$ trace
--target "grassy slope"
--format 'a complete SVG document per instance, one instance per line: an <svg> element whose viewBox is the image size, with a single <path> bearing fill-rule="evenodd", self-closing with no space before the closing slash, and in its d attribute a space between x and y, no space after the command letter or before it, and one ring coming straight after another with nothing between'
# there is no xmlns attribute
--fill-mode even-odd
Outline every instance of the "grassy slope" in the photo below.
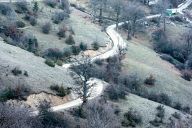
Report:
<svg viewBox="0 0 192 128"><path fill-rule="evenodd" d="M147 89L149 90L158 93L165 93L169 95L174 101L178 101L185 105L190 105L192 108L192 104L188 101L191 101L192 99L191 93L192 89L192 82L185 81L185 80L180 77L180 73L174 67L174 66L165 61L161 59L160 59L159 55L152 50L147 47L137 43L130 41L128 44L128 49L127 53L126 58L123 62L124 68L128 73L136 73L140 78L144 79L152 73L155 77L157 81L155 86Z"/></svg>
<svg viewBox="0 0 192 128"><path fill-rule="evenodd" d="M64 68L58 66L54 68L48 66L44 63L44 59L34 56L33 54L21 49L17 47L6 44L1 41L0 44L0 65L3 66L9 66L6 71L4 68L0 68L1 72L1 76L2 78L0 82L7 86L13 86L20 83L18 83L19 79L21 84L23 83L31 87L33 91L37 92L44 91L49 91L50 84L51 85L55 83L56 84L62 84L65 86L72 86L72 79ZM17 77L13 76L10 70L15 69L13 68L18 67L23 71L27 71L29 75L29 77L24 77L26 76L21 75ZM5 75L8 74L8 76Z"/></svg>
<svg viewBox="0 0 192 128"><path fill-rule="evenodd" d="M108 36L103 32L101 32L100 28L94 24L89 20L89 16L77 10L72 8L71 11L70 18L64 22L60 23L59 25L52 23L52 22L51 18L55 11L61 11L60 9L56 8L55 9L44 5L42 2L39 2L39 8L42 10L39 15L38 20L38 24L36 27L32 27L32 26L28 29L26 29L26 32L33 33L37 38L38 39L41 51L43 51L49 48L58 48L62 50L64 48L69 47L69 45L65 44L65 39L59 39L57 35L55 34L59 31L57 30L64 25L67 26L72 27L75 33L74 37L77 44L81 42L87 43L89 47L96 39L102 46L105 46L107 42L109 42ZM52 25L52 29L49 35L41 33L41 27L45 22L50 22ZM87 17L87 19L84 18Z"/></svg>
<svg viewBox="0 0 192 128"><path fill-rule="evenodd" d="M126 112L131 109L134 110L135 110L141 115L142 119L142 124L139 126L136 127L141 128L146 128L150 126L149 121L152 121L154 119L157 112L156 107L160 105L160 104L140 97L132 94L129 94L127 97L126 101L124 100L120 101L120 103L117 103L120 105L120 109L121 109L123 113ZM186 115L184 115L176 110L170 107L164 106L165 110L165 115L164 122L168 122L170 117L171 117L173 113L178 112L176 113L180 113L182 118L185 118Z"/></svg>

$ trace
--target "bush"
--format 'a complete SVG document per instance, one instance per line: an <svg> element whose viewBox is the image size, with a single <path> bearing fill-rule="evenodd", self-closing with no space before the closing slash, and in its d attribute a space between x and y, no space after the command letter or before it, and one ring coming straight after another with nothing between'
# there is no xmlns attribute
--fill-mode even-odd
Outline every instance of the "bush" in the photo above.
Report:
<svg viewBox="0 0 192 128"><path fill-rule="evenodd" d="M66 37L66 33L67 29L66 27L61 27L63 28L60 28L58 33L56 34L61 38L65 38Z"/></svg>
<svg viewBox="0 0 192 128"><path fill-rule="evenodd" d="M183 70L182 73L182 78L188 81L191 81L192 77L192 71L188 70Z"/></svg>
<svg viewBox="0 0 192 128"><path fill-rule="evenodd" d="M21 21L16 21L16 26L19 28L24 28L25 27L25 23Z"/></svg>
<svg viewBox="0 0 192 128"><path fill-rule="evenodd" d="M99 45L98 42L94 42L92 45L94 51L95 49L95 51L99 49Z"/></svg>
<svg viewBox="0 0 192 128"><path fill-rule="evenodd" d="M78 55L81 51L82 50L78 47L80 46L73 46L75 45L71 46L71 50L73 54L74 55Z"/></svg>
<svg viewBox="0 0 192 128"><path fill-rule="evenodd" d="M48 48L50 49L46 50L44 57L50 58L54 60L62 59L63 57L63 53L60 49L56 48Z"/></svg>
<svg viewBox="0 0 192 128"><path fill-rule="evenodd" d="M65 58L70 57L72 53L71 49L64 49L63 52L63 57Z"/></svg>
<svg viewBox="0 0 192 128"><path fill-rule="evenodd" d="M36 53L38 50L38 42L36 38L37 37L35 37L32 35L26 35L23 37L23 41L22 42L24 46L25 44L25 48L23 48L30 52Z"/></svg>
<svg viewBox="0 0 192 128"><path fill-rule="evenodd" d="M124 77L122 81L122 84L126 85L124 86L127 87L130 92L135 93L139 93L139 92L141 88L141 83L142 85L141 80L136 76L138 75L129 75L131 76Z"/></svg>
<svg viewBox="0 0 192 128"><path fill-rule="evenodd" d="M58 24L61 22L65 19L69 17L68 14L62 11L63 12L55 12L55 13L52 17L53 23Z"/></svg>
<svg viewBox="0 0 192 128"><path fill-rule="evenodd" d="M12 89L11 88L7 88L3 90L0 92L0 101L6 101L10 99L14 99L14 93Z"/></svg>
<svg viewBox="0 0 192 128"><path fill-rule="evenodd" d="M62 66L63 64L63 62L61 60L57 60L56 64L59 66Z"/></svg>
<svg viewBox="0 0 192 128"><path fill-rule="evenodd" d="M51 67L55 67L55 62L54 61L50 59L46 59L45 61L45 65L46 64Z"/></svg>
<svg viewBox="0 0 192 128"><path fill-rule="evenodd" d="M70 94L71 92L71 88L68 88L66 90L63 86L53 85L49 87L51 88L50 89L57 92L57 95L63 97Z"/></svg>
<svg viewBox="0 0 192 128"><path fill-rule="evenodd" d="M177 109L178 110L182 110L182 104L178 102L174 104L173 108Z"/></svg>
<svg viewBox="0 0 192 128"><path fill-rule="evenodd" d="M177 119L181 119L181 115L178 113L176 112L172 114L173 117Z"/></svg>
<svg viewBox="0 0 192 128"><path fill-rule="evenodd" d="M23 96L29 95L30 89L23 85L19 85L13 88L9 87L4 89L0 92L0 101L6 101L12 99L17 99L21 100L25 97Z"/></svg>
<svg viewBox="0 0 192 128"><path fill-rule="evenodd" d="M172 102L168 95L163 93L158 94L154 94L153 93L149 94L147 98L150 100L160 103L166 105L171 106Z"/></svg>
<svg viewBox="0 0 192 128"><path fill-rule="evenodd" d="M17 76L22 74L22 71L17 67L16 67L11 71L13 75Z"/></svg>
<svg viewBox="0 0 192 128"><path fill-rule="evenodd" d="M29 76L27 71L24 71L24 76L28 77Z"/></svg>
<svg viewBox="0 0 192 128"><path fill-rule="evenodd" d="M82 51L86 51L87 49L87 45L82 42L81 42L79 46L79 47Z"/></svg>
<svg viewBox="0 0 192 128"><path fill-rule="evenodd" d="M157 113L155 119L149 122L152 124L152 125L157 127L161 125L163 122L163 120L165 115L165 111L164 106L161 105L157 106L156 110L157 108Z"/></svg>
<svg viewBox="0 0 192 128"><path fill-rule="evenodd" d="M23 13L28 11L28 9L27 2L17 2L16 4L17 10L15 10L19 13Z"/></svg>
<svg viewBox="0 0 192 128"><path fill-rule="evenodd" d="M75 44L75 41L72 35L69 35L69 36L65 41L66 44L71 45Z"/></svg>
<svg viewBox="0 0 192 128"><path fill-rule="evenodd" d="M192 54L190 55L189 56L187 62L187 67L190 69L192 69Z"/></svg>
<svg viewBox="0 0 192 128"><path fill-rule="evenodd" d="M98 60L95 61L95 64L99 65L99 66L103 65L103 60L98 59Z"/></svg>
<svg viewBox="0 0 192 128"><path fill-rule="evenodd" d="M0 4L0 13L4 15L6 15L10 14L13 10L12 9L9 5L5 4Z"/></svg>
<svg viewBox="0 0 192 128"><path fill-rule="evenodd" d="M32 26L35 26L37 24L37 20L34 16L30 16L29 21Z"/></svg>
<svg viewBox="0 0 192 128"><path fill-rule="evenodd" d="M125 90L122 86L124 85L111 85L107 87L106 91L107 97L111 100L116 100L114 101L121 99L125 99L126 97L125 98L126 94Z"/></svg>
<svg viewBox="0 0 192 128"><path fill-rule="evenodd" d="M45 4L46 4L51 7L54 8L55 8L56 4L57 6L57 1L55 0L44 0Z"/></svg>
<svg viewBox="0 0 192 128"><path fill-rule="evenodd" d="M189 106L185 106L185 108L184 106L182 110L185 112L190 114L190 107Z"/></svg>
<svg viewBox="0 0 192 128"><path fill-rule="evenodd" d="M131 110L129 111L128 112L124 114L124 120L122 122L122 126L127 127L132 126L133 127L137 127L135 126L142 123L142 119L141 116L135 111Z"/></svg>
<svg viewBox="0 0 192 128"><path fill-rule="evenodd" d="M50 34L49 33L51 29L51 24L49 23L45 23L42 27L42 32L46 34Z"/></svg>
<svg viewBox="0 0 192 128"><path fill-rule="evenodd" d="M155 77L152 75L149 76L149 77L145 79L144 83L148 85L155 85L155 81L156 81Z"/></svg>

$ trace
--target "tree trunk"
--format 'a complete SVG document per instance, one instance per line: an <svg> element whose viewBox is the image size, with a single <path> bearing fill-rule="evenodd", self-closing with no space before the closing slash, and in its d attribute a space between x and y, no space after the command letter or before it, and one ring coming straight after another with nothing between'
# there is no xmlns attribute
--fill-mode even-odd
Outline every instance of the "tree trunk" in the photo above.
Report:
<svg viewBox="0 0 192 128"><path fill-rule="evenodd" d="M85 80L83 83L83 103L84 105L87 101L87 84Z"/></svg>
<svg viewBox="0 0 192 128"><path fill-rule="evenodd" d="M166 19L164 15L163 20L164 28L163 26L164 33L166 30Z"/></svg>
<svg viewBox="0 0 192 128"><path fill-rule="evenodd" d="M102 21L102 15L103 11L101 7L99 10L100 10L99 13L99 22L101 25Z"/></svg>

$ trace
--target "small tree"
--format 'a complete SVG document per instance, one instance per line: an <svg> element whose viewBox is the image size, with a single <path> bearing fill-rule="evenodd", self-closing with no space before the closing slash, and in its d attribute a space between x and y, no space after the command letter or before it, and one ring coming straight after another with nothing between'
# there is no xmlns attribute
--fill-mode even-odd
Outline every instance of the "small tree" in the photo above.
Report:
<svg viewBox="0 0 192 128"><path fill-rule="evenodd" d="M75 62L74 63L72 68L74 72L73 71L71 75L74 77L75 81L76 79L76 83L77 87L74 89L75 91L79 96L82 99L83 103L84 104L85 104L90 96L90 90L94 85L95 84L90 85L89 83L88 85L88 80L90 79L92 71L91 73L91 69L92 68L91 59L88 57L90 56L82 56L82 60L79 60L75 58L71 58L71 61Z"/></svg>
<svg viewBox="0 0 192 128"><path fill-rule="evenodd" d="M36 12L34 13L38 12L39 9L38 2L35 2L33 8L33 12Z"/></svg>
<svg viewBox="0 0 192 128"><path fill-rule="evenodd" d="M66 44L71 45L75 44L75 41L72 35L69 35L69 36L65 41Z"/></svg>
<svg viewBox="0 0 192 128"><path fill-rule="evenodd" d="M46 34L50 34L49 33L51 29L51 24L49 23L45 23L42 27L42 32Z"/></svg>

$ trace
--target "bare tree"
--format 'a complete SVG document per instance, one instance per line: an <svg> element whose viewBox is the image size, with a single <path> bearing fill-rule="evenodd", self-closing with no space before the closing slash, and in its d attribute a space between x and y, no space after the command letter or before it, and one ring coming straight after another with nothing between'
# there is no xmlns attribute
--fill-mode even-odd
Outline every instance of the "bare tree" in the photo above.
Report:
<svg viewBox="0 0 192 128"><path fill-rule="evenodd" d="M134 36L136 31L137 26L139 22L138 20L144 17L145 15L144 11L140 5L139 3L135 2L127 2L125 5L123 13L123 17L127 24L127 28L128 32L127 39L131 39L131 35Z"/></svg>
<svg viewBox="0 0 192 128"><path fill-rule="evenodd" d="M71 58L71 61L75 62L73 66L72 67L73 70L75 71L70 74L74 77L74 78L76 82L76 86L77 85L74 89L74 90L78 95L81 99L82 97L83 104L87 102L88 97L90 97L90 91L89 91L93 86L88 83L88 81L90 78L92 73L91 69L92 67L91 60L89 56L85 56L83 55L81 59L81 60L76 59L78 58Z"/></svg>
<svg viewBox="0 0 192 128"><path fill-rule="evenodd" d="M184 46L184 53L187 58L191 53L192 55L192 29L184 33L183 38L184 42L183 40Z"/></svg>
<svg viewBox="0 0 192 128"><path fill-rule="evenodd" d="M94 15L95 18L97 11L98 9L99 12L99 23L101 24L103 21L103 12L106 8L107 6L108 0L90 0L91 8L92 8L94 12L93 11Z"/></svg>
<svg viewBox="0 0 192 128"><path fill-rule="evenodd" d="M115 21L116 19L116 27L118 30L118 25L120 18L120 17L122 13L123 9L124 5L123 7L124 1L122 0L110 0L110 4L115 13L116 17Z"/></svg>
<svg viewBox="0 0 192 128"><path fill-rule="evenodd" d="M29 121L30 123L29 118L29 112L28 110L24 108L12 107L4 103L0 103L0 127L3 128L30 128Z"/></svg>
<svg viewBox="0 0 192 128"><path fill-rule="evenodd" d="M114 113L114 110L111 105L105 102L100 101L96 100L97 101L91 102L90 103L86 105L85 110L88 126L86 127L91 128L120 128L120 126L119 121L117 117Z"/></svg>
<svg viewBox="0 0 192 128"><path fill-rule="evenodd" d="M166 15L167 11L167 10L170 6L170 2L167 0L159 0L155 7L156 11L161 14L160 18L159 19L159 23L160 25L160 21L163 20L163 30L166 31L166 17L167 13Z"/></svg>

